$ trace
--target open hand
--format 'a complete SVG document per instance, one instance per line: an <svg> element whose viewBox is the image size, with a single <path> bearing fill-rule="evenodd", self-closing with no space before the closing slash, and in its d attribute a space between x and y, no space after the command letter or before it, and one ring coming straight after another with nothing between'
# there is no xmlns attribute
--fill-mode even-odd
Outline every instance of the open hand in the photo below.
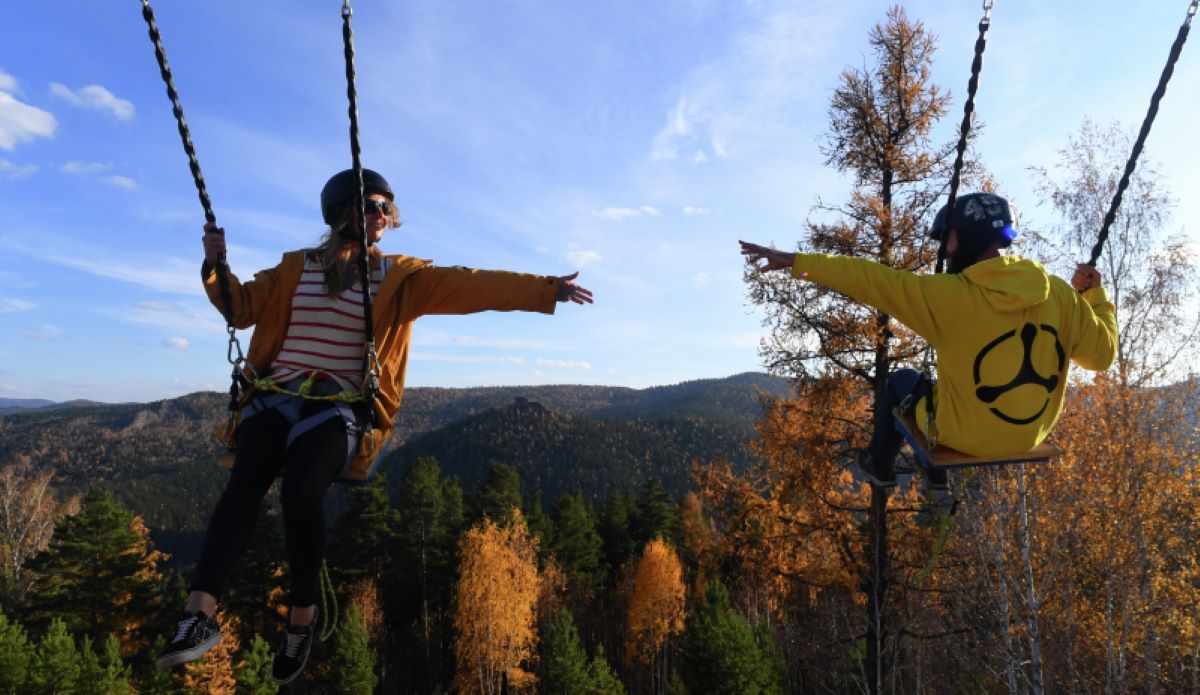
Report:
<svg viewBox="0 0 1200 695"><path fill-rule="evenodd" d="M754 265L756 270L760 272L789 269L794 265L794 254L739 240L741 247L741 252L747 261ZM760 260L765 262L760 265Z"/></svg>
<svg viewBox="0 0 1200 695"><path fill-rule="evenodd" d="M556 297L556 301L561 302L573 302L577 304L593 304L593 296L591 291L575 283L574 281L580 273L577 271L571 275L558 277L558 289Z"/></svg>

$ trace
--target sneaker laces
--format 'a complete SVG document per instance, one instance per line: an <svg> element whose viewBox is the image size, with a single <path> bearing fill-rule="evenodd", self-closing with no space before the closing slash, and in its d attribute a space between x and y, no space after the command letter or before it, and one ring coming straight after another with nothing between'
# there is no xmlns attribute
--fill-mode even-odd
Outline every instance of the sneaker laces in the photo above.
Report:
<svg viewBox="0 0 1200 695"><path fill-rule="evenodd" d="M200 614L195 614L178 622L178 630L173 642L179 642L184 640L191 629L200 619Z"/></svg>
<svg viewBox="0 0 1200 695"><path fill-rule="evenodd" d="M289 630L285 632L285 641L283 653L287 658L295 659L308 636L308 633L297 633Z"/></svg>

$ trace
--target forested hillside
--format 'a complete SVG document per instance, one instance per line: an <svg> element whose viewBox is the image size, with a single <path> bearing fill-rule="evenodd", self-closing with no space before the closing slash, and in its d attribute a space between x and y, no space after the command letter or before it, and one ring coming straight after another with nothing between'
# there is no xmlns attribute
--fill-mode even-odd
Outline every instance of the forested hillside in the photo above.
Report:
<svg viewBox="0 0 1200 695"><path fill-rule="evenodd" d="M568 385L564 386L408 389L397 426L395 459L384 467L401 467L415 455L447 456L447 469L473 483L491 459L513 464L544 495L581 486L589 494L636 486L649 474L669 482L675 492L683 489L690 459L711 451L744 462L744 446L761 411L759 397L787 393L786 381L760 374L742 375L647 389ZM55 486L65 492L85 490L91 483L101 483L147 523L159 548L187 558L227 477L214 465L223 450L212 436L227 415L227 395L208 392L150 403L111 405L89 404L21 410L0 415L0 468L19 462L55 470ZM540 404L536 418L514 404L517 398Z"/></svg>

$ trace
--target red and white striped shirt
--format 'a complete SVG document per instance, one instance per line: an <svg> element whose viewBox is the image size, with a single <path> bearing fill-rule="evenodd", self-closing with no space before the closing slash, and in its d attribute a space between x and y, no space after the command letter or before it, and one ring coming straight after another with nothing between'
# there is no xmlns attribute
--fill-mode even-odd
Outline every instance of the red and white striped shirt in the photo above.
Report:
<svg viewBox="0 0 1200 695"><path fill-rule="evenodd" d="M319 262L311 256L306 256L303 270L291 302L291 320L281 349L275 360L269 378L279 383L319 370L333 377L342 387L356 391L361 389L364 361L365 329L362 294L358 283L336 295L330 295L325 285L324 272ZM370 295L376 295L387 269L387 258L383 267L372 269Z"/></svg>

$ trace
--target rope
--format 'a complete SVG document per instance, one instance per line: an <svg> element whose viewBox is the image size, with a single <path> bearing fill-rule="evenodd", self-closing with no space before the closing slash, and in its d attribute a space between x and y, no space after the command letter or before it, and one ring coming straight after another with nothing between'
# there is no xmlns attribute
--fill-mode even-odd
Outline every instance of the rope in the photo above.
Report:
<svg viewBox="0 0 1200 695"><path fill-rule="evenodd" d="M364 399L373 403L379 388L379 367L375 344L370 285L369 251L368 234L366 227L365 200L359 131L355 79L353 33L351 25L352 10L349 0L344 0L342 11L344 48L346 68L350 140L353 170L358 183L357 214L360 248L358 267L362 289L364 320L366 339L364 358ZM375 418L374 408L368 408L366 426L368 430L373 426Z"/></svg>
<svg viewBox="0 0 1200 695"><path fill-rule="evenodd" d="M975 43L974 54L968 86L968 95L964 106L962 119L960 125L960 136L956 149L956 156L953 166L947 204L948 222L952 217L968 142L978 85L990 22L990 13L994 0L985 0L983 5L984 13L979 24L979 35ZM938 246L936 273L943 272L945 256L945 241Z"/></svg>
<svg viewBox="0 0 1200 695"><path fill-rule="evenodd" d="M147 24L149 36L154 46L156 57L172 108L192 176L207 223L216 226L216 219L190 133L161 38L149 0L142 0L142 15ZM230 412L236 411L239 405L244 379L241 369L246 362L236 335L236 329L233 324L232 299L229 283L229 269L226 257L222 252L215 265L222 305L221 310L226 320L229 343L226 359L233 365L230 390Z"/></svg>
<svg viewBox="0 0 1200 695"><path fill-rule="evenodd" d="M321 602L320 618L322 623L319 634L320 640L324 642L338 634L338 604L332 581L330 577L327 564L323 562L320 574Z"/></svg>
<svg viewBox="0 0 1200 695"><path fill-rule="evenodd" d="M1095 267L1103 248L1125 191L1129 184L1137 162L1159 108L1160 103L1190 30L1190 26L1200 4L1200 0L1193 0L1190 4L1184 21L1178 31L1156 88L1152 95L1151 102L1109 208L1104 218L1097 242L1092 249L1088 265Z"/></svg>
<svg viewBox="0 0 1200 695"><path fill-rule="evenodd" d="M324 401L353 403L365 400L362 394L352 390L344 389L336 393L327 395L313 395L311 391L313 385L321 373L321 370L314 370L299 387L296 391L286 389L270 378L255 379L252 383L256 389L262 391L270 391L313 401Z"/></svg>

